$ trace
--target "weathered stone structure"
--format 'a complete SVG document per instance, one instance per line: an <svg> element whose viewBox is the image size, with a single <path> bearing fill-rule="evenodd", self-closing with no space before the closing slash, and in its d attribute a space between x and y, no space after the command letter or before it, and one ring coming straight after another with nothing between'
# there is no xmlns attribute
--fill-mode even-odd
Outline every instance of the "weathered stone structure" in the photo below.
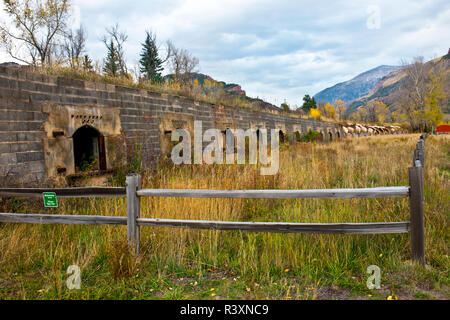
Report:
<svg viewBox="0 0 450 320"><path fill-rule="evenodd" d="M90 161L85 157L97 159L95 169L103 171L111 169L127 160L126 156L137 144L143 157L144 163L150 166L169 153L171 131L178 129L186 129L192 132L196 120L203 121L203 129L216 128L224 132L228 129L241 129L256 128L279 129L284 137L294 137L297 132L304 134L310 129L319 131L325 140L344 136L341 125L304 119L285 115L241 108L224 106L195 101L189 98L156 93L122 86L37 74L18 68L0 67L0 177L4 184L26 185L41 184L53 179L62 178L75 174L78 168L88 165Z"/></svg>

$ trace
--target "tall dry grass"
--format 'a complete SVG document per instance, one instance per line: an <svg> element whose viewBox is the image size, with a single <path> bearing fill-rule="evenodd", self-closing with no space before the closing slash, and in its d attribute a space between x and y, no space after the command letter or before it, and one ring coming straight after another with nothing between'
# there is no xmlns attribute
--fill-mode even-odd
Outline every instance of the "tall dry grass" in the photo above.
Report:
<svg viewBox="0 0 450 320"><path fill-rule="evenodd" d="M142 256L138 266L157 277L186 272L203 274L208 268L238 274L250 281L271 283L286 275L285 270L300 283L319 285L347 285L356 276L363 277L368 266L376 264L395 282L406 283L412 279L448 284L449 258L449 241L448 222L449 206L450 140L448 136L428 137L426 144L425 194L427 270L409 266L410 248L409 235L305 235L186 230L162 228L141 228L141 244ZM412 154L419 135L401 135L371 137L320 144L302 143L291 146L284 146L280 156L280 172L274 176L261 176L258 167L249 165L217 166L177 166L162 164L157 171L144 175L143 184L144 188L190 189L288 189L349 188L408 185L408 168L412 162ZM47 278L56 297L64 297L64 278L67 265L77 264L85 271L86 281L91 281L93 286L107 286L109 277L132 276L138 268L116 242L125 241L126 227L0 225L0 275L21 274ZM268 221L318 223L363 222L392 222L409 220L409 199L299 200L190 199L160 198L144 198L141 207L141 217L152 218L238 221ZM60 208L54 213L126 216L126 203L124 199L61 200ZM37 213L35 209L23 205L19 211Z"/></svg>

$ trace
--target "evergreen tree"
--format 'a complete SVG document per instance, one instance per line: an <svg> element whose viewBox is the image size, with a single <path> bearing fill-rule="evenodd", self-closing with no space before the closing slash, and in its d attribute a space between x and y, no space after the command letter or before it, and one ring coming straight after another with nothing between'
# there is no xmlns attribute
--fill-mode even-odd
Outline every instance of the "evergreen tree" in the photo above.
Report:
<svg viewBox="0 0 450 320"><path fill-rule="evenodd" d="M156 37L151 33L147 32L147 36L145 41L142 45L143 47L141 55L140 64L140 70L146 80L153 82L158 82L162 81L161 73L163 69L162 65L163 61L159 57L158 53L158 49L156 45Z"/></svg>
<svg viewBox="0 0 450 320"><path fill-rule="evenodd" d="M118 51L115 47L114 43L111 39L111 41L109 45L107 45L108 53L104 64L103 71L106 75L114 77L118 77L120 68Z"/></svg>
<svg viewBox="0 0 450 320"><path fill-rule="evenodd" d="M310 114L309 113L312 108L315 109L317 108L317 105L315 99L310 97L310 95L305 95L305 96L303 99L304 103L302 108L305 112L306 114Z"/></svg>

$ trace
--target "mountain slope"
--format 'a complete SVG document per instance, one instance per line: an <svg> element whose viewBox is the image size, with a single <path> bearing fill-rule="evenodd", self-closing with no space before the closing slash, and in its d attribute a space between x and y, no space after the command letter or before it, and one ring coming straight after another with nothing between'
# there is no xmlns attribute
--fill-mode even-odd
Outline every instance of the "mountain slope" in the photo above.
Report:
<svg viewBox="0 0 450 320"><path fill-rule="evenodd" d="M358 107L366 105L368 101L375 100L383 101L387 106L391 108L397 98L399 89L405 84L406 79L406 75L404 71L400 69L390 73L379 81L367 95L349 103L347 111L350 112L356 110ZM448 54L440 58L426 62L432 67L441 64L445 64L447 72L446 78L445 79L443 91L447 93L448 103L444 105L442 111L446 114L450 114L450 73L448 60L450 60L450 49Z"/></svg>
<svg viewBox="0 0 450 320"><path fill-rule="evenodd" d="M382 78L394 71L398 70L401 67L395 66L391 66L383 65L365 72L348 81L340 83L330 88L325 89L314 96L315 100L319 102L323 101L333 103L335 100L340 99L347 103L367 95L376 85Z"/></svg>

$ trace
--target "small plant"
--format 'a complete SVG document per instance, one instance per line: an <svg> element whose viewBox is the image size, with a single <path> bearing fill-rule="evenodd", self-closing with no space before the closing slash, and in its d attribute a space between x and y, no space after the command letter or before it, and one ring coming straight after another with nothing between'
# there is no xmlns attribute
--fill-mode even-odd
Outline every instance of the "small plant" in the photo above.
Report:
<svg viewBox="0 0 450 320"><path fill-rule="evenodd" d="M414 294L414 298L419 299L425 300L426 299L432 299L432 296L430 294L422 292L418 292Z"/></svg>
<svg viewBox="0 0 450 320"><path fill-rule="evenodd" d="M129 277L135 275L138 270L138 267L140 260L139 258L135 256L133 250L128 243L124 240L118 240L112 241L107 251L107 253L109 268L111 274L114 279L119 279L125 277Z"/></svg>
<svg viewBox="0 0 450 320"><path fill-rule="evenodd" d="M299 134L297 137L297 141L302 142L311 142L318 141L320 136L320 133L314 130L309 130L308 133L305 134L301 136Z"/></svg>
<svg viewBox="0 0 450 320"><path fill-rule="evenodd" d="M90 156L88 160L85 159L85 155L83 155L83 159L80 165L80 168L82 172L92 171L96 169L97 161L97 160L94 156Z"/></svg>

